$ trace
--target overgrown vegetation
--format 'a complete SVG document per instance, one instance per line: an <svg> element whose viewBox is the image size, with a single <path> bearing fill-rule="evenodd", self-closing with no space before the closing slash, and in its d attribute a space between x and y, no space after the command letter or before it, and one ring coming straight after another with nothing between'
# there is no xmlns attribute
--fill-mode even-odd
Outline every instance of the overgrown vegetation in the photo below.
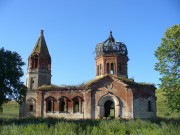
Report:
<svg viewBox="0 0 180 135"><path fill-rule="evenodd" d="M135 82L134 79L130 78L120 77L118 79L125 83L127 83L129 85L135 85L139 86L137 85L146 86L153 86L154 88L154 84L142 82Z"/></svg>
<svg viewBox="0 0 180 135"><path fill-rule="evenodd" d="M85 89L93 83L94 83L103 78L108 75L103 75L105 76L98 77L92 80L90 80L86 83L83 82L83 83L76 85L59 85L61 86L53 85L43 85L39 87L38 86L38 90L50 90L65 89Z"/></svg>
<svg viewBox="0 0 180 135"><path fill-rule="evenodd" d="M39 87L38 86L38 90L52 90L58 88L58 86L54 85L43 85Z"/></svg>
<svg viewBox="0 0 180 135"><path fill-rule="evenodd" d="M159 119L155 121L141 120L140 119L134 120L69 120L53 118L28 118L24 119L19 119L0 120L0 124L1 128L0 129L0 133L4 135L17 135L21 134L26 135L30 135L35 134L42 135L46 134L47 135L80 135L102 135L133 134L131 135L143 134L150 135L155 134L172 135L179 134L180 130L180 121L175 119L171 120Z"/></svg>
<svg viewBox="0 0 180 135"><path fill-rule="evenodd" d="M97 77L94 79L90 80L87 82L86 83L84 82L78 85L59 85L61 86L53 85L43 85L39 87L38 86L38 90L51 90L66 89L88 89L88 87L100 80L106 77L107 76L109 75L102 75L104 76ZM123 82L129 85L143 86L147 86L154 87L154 84L147 83L141 82L135 82L133 78L132 80L130 77L130 79L123 77L118 77L120 78L116 78Z"/></svg>
<svg viewBox="0 0 180 135"><path fill-rule="evenodd" d="M36 90L52 90L65 89L81 89L83 88L78 85L63 85L59 86L55 85L43 85L37 88L39 89Z"/></svg>

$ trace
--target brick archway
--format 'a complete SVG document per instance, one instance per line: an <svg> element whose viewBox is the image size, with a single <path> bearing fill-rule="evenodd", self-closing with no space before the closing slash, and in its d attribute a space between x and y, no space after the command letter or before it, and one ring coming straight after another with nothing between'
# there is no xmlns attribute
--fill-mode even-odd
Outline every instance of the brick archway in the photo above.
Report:
<svg viewBox="0 0 180 135"><path fill-rule="evenodd" d="M103 118L105 115L105 109L104 105L108 100L113 102L114 104L114 116L115 118L119 118L120 114L120 102L118 98L113 95L109 93L108 93L104 95L99 99L98 104L99 109L98 114L99 114L99 118Z"/></svg>

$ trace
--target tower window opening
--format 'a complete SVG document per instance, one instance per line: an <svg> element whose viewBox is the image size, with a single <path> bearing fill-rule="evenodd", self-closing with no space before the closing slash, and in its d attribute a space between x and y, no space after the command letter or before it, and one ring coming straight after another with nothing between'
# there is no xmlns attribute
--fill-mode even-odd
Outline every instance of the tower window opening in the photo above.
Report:
<svg viewBox="0 0 180 135"><path fill-rule="evenodd" d="M102 75L102 65L100 65L100 68L99 75Z"/></svg>
<svg viewBox="0 0 180 135"><path fill-rule="evenodd" d="M51 66L52 65L48 64L48 70L51 70Z"/></svg>
<svg viewBox="0 0 180 135"><path fill-rule="evenodd" d="M120 63L119 64L119 73L123 72L122 71L122 67Z"/></svg>
<svg viewBox="0 0 180 135"><path fill-rule="evenodd" d="M109 63L107 63L107 74L109 74Z"/></svg>
<svg viewBox="0 0 180 135"><path fill-rule="evenodd" d="M35 58L34 61L34 68L37 68L38 66L38 58Z"/></svg>
<svg viewBox="0 0 180 135"><path fill-rule="evenodd" d="M97 66L97 75L99 75L99 66Z"/></svg>
<svg viewBox="0 0 180 135"><path fill-rule="evenodd" d="M35 85L36 78L31 78L30 83L30 87L31 91L32 89L36 89L35 88L36 83Z"/></svg>
<svg viewBox="0 0 180 135"><path fill-rule="evenodd" d="M35 59L34 66L34 68L37 68L38 63L37 59Z"/></svg>
<svg viewBox="0 0 180 135"><path fill-rule="evenodd" d="M110 74L114 74L114 67L113 63L111 63L111 67Z"/></svg>

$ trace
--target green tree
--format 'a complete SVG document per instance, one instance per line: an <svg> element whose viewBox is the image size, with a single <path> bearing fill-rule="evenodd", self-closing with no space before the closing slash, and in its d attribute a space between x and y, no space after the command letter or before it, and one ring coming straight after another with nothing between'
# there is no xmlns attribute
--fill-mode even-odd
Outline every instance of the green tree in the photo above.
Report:
<svg viewBox="0 0 180 135"><path fill-rule="evenodd" d="M0 48L0 110L2 110L2 104L6 102L13 99L17 101L20 105L24 99L26 92L26 86L20 81L20 77L24 76L23 75L23 71L21 67L26 64L23 61L22 63L22 59L18 53L7 50L3 49L5 48Z"/></svg>
<svg viewBox="0 0 180 135"><path fill-rule="evenodd" d="M180 25L174 25L174 26L168 29L167 30L165 33L160 45L157 49L155 53L156 58L157 56L158 61L155 65L155 70L159 71L161 76L160 81L161 81L160 88L161 89L165 91L166 101L167 105L173 113L174 112L180 112Z"/></svg>

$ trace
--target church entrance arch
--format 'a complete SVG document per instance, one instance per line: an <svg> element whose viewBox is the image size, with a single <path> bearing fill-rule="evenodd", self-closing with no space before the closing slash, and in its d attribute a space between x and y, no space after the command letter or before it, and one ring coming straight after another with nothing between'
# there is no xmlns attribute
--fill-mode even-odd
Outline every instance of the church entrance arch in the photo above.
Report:
<svg viewBox="0 0 180 135"><path fill-rule="evenodd" d="M98 112L99 118L108 117L118 118L120 115L120 102L117 97L116 97L113 95L109 93L104 95L99 99L98 104L99 110Z"/></svg>
<svg viewBox="0 0 180 135"><path fill-rule="evenodd" d="M114 118L115 114L114 102L110 100L107 100L104 104L104 109L105 113L104 111L104 117L109 117Z"/></svg>

